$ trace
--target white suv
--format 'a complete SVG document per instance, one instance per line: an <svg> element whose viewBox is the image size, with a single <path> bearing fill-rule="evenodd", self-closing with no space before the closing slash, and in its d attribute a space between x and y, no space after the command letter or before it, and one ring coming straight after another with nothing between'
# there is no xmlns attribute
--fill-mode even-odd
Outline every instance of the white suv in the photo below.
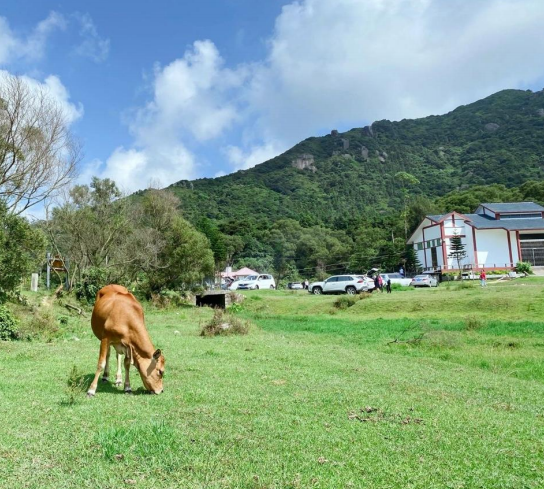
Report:
<svg viewBox="0 0 544 489"><path fill-rule="evenodd" d="M248 276L241 280L233 283L237 283L237 290L260 289L275 289L276 287L275 281L272 275L266 274L259 275L252 275Z"/></svg>
<svg viewBox="0 0 544 489"><path fill-rule="evenodd" d="M340 275L338 276L333 276L322 282L314 282L309 285L308 291L313 294L317 295L322 294L333 294L346 293L352 295L369 289L369 282L363 277L355 275Z"/></svg>

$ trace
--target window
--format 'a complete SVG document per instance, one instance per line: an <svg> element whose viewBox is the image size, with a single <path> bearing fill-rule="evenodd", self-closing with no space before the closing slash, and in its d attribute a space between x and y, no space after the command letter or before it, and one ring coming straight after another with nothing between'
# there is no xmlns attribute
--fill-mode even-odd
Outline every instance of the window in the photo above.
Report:
<svg viewBox="0 0 544 489"><path fill-rule="evenodd" d="M337 282L338 278L339 277L331 277L325 281L327 282L325 283L330 283Z"/></svg>
<svg viewBox="0 0 544 489"><path fill-rule="evenodd" d="M500 218L501 220L508 219L542 219L542 214L540 213L527 213L523 214L501 214Z"/></svg>

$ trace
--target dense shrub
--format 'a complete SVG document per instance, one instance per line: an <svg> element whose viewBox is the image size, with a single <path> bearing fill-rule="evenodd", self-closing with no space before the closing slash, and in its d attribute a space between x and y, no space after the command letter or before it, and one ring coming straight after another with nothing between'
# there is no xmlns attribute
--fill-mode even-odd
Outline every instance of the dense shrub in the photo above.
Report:
<svg viewBox="0 0 544 489"><path fill-rule="evenodd" d="M5 300L7 295L12 294L19 285L23 277L29 276L30 272L35 270L39 263L43 258L45 250L45 238L41 231L31 226L25 218L9 214L4 204L0 201L0 300Z"/></svg>
<svg viewBox="0 0 544 489"><path fill-rule="evenodd" d="M214 336L237 335L246 335L249 331L250 323L227 313L220 309L216 309L213 317L210 322L204 325L201 330L200 335L207 337Z"/></svg>
<svg viewBox="0 0 544 489"><path fill-rule="evenodd" d="M19 338L19 334L18 321L8 309L5 305L0 305L0 341L6 341L15 340Z"/></svg>
<svg viewBox="0 0 544 489"><path fill-rule="evenodd" d="M98 267L91 267L85 271L81 281L76 285L75 289L76 297L82 302L93 305L95 301L97 292L103 287L108 284L108 279L106 270Z"/></svg>
<svg viewBox="0 0 544 489"><path fill-rule="evenodd" d="M533 273L532 272L531 264L527 262L518 262L516 265L516 270L518 273L522 273L526 276Z"/></svg>
<svg viewBox="0 0 544 489"><path fill-rule="evenodd" d="M180 307L190 305L194 305L195 301L194 294L188 291L181 291L168 290L157 293L151 293L151 301L154 306L159 308Z"/></svg>

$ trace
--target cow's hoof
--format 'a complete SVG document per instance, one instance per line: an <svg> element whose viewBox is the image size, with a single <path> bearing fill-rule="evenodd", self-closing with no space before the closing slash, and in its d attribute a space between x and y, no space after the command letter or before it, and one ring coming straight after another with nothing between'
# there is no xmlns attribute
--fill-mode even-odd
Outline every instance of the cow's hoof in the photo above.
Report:
<svg viewBox="0 0 544 489"><path fill-rule="evenodd" d="M132 394L132 390L130 388L126 389L125 387L125 394Z"/></svg>
<svg viewBox="0 0 544 489"><path fill-rule="evenodd" d="M87 394L87 398L91 398L94 397L95 393L96 392L88 391Z"/></svg>
<svg viewBox="0 0 544 489"><path fill-rule="evenodd" d="M116 381L114 385L117 387L121 386L122 382L123 381L119 380L117 381Z"/></svg>
<svg viewBox="0 0 544 489"><path fill-rule="evenodd" d="M109 378L107 377L102 377L102 382L108 382L109 380Z"/></svg>

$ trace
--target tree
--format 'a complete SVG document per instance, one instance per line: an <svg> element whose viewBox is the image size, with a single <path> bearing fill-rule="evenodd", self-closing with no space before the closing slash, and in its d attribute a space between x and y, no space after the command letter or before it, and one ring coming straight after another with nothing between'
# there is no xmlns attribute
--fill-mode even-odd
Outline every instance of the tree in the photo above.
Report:
<svg viewBox="0 0 544 489"><path fill-rule="evenodd" d="M5 73L0 78L0 200L5 203L9 213L20 214L30 207L56 195L73 177L80 154L80 148L70 132L66 115L62 108L45 88L31 86L25 79Z"/></svg>
<svg viewBox="0 0 544 489"><path fill-rule="evenodd" d="M417 273L423 267L420 261L413 245L407 245L405 252L405 268L407 272Z"/></svg>
<svg viewBox="0 0 544 489"><path fill-rule="evenodd" d="M128 212L128 200L120 199L121 193L113 180L94 177L90 185L78 185L70 190L68 201L61 206L53 209L51 221L46 224L51 241L56 251L70 258L73 267L82 272L91 267L104 268L111 268L125 266L135 259L131 256L127 256L126 250L134 227ZM111 279L117 279L124 271L114 273Z"/></svg>
<svg viewBox="0 0 544 489"><path fill-rule="evenodd" d="M20 283L21 279L32 271L36 270L45 253L45 237L40 230L31 226L25 218L9 214L5 205L0 202L0 302L4 301L8 294L12 293Z"/></svg>
<svg viewBox="0 0 544 489"><path fill-rule="evenodd" d="M406 172L402 171L395 174L395 179L401 184L401 188L403 196L403 214L404 222L405 240L408 236L408 212L407 207L410 193L409 192L409 188L420 184L420 181L413 175Z"/></svg>
<svg viewBox="0 0 544 489"><path fill-rule="evenodd" d="M456 233L450 238L450 251L448 255L449 258L454 258L457 263L459 271L459 276L462 277L461 266L461 261L468 256L465 249L465 244L461 241L461 236Z"/></svg>
<svg viewBox="0 0 544 489"><path fill-rule="evenodd" d="M207 276L214 275L214 264L213 253L210 248L208 239L194 228L183 218L177 216L174 220L171 227L164 236L165 240L165 245L160 254L161 266L154 270L149 271L148 275L150 292L158 292L163 289L170 289L189 288L197 283Z"/></svg>

